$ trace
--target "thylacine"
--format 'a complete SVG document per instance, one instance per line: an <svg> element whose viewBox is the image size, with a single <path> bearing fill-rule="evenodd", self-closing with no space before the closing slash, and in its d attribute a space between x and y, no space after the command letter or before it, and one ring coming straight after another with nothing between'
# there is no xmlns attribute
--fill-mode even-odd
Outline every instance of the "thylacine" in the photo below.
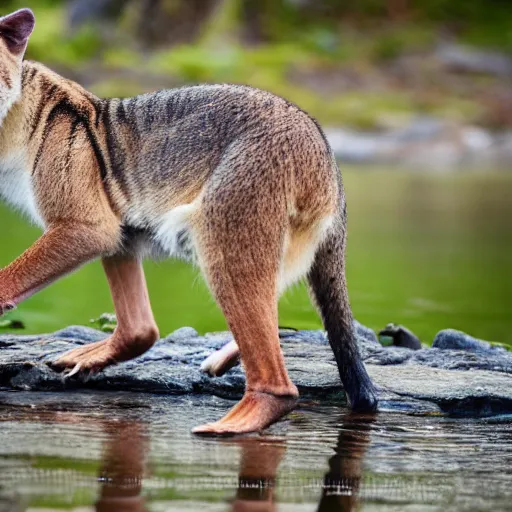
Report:
<svg viewBox="0 0 512 512"><path fill-rule="evenodd" d="M341 176L322 131L310 117L294 105L267 92L235 85L205 85L163 91L130 99L100 99L39 64L22 60L35 18L30 10L24 9L0 19L0 195L23 211L45 230L40 239L18 259L0 271L0 314L55 280L95 258L102 258L118 318L118 328L109 339L68 352L53 364L56 368L87 372L136 357L150 348L159 337L149 302L141 261L144 255L158 254L182 256L194 259L203 272L237 342L215 357L212 373L220 373L237 355L239 345L247 382L245 396L221 421L195 429L200 433L237 433L261 430L294 408L298 394L286 371L278 337L277 299L287 286L306 275L323 318L351 407L367 411L376 408L375 391L358 354L346 288L344 262L345 238L345 203Z"/></svg>

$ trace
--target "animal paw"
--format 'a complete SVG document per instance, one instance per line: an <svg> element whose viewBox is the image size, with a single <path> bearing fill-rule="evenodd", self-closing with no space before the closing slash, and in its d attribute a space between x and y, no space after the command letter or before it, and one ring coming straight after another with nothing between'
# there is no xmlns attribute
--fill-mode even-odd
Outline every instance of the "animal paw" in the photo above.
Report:
<svg viewBox="0 0 512 512"><path fill-rule="evenodd" d="M230 436L255 432L259 432L276 422L295 408L297 402L297 398L293 396L278 396L260 392L248 391L237 405L223 418L216 422L195 427L192 431L195 434L206 436Z"/></svg>
<svg viewBox="0 0 512 512"><path fill-rule="evenodd" d="M100 371L109 366L116 364L118 361L116 358L117 352L108 339L102 341L91 343L67 352L54 362L49 363L49 366L57 371L64 372L65 378L69 378L80 373L89 376Z"/></svg>

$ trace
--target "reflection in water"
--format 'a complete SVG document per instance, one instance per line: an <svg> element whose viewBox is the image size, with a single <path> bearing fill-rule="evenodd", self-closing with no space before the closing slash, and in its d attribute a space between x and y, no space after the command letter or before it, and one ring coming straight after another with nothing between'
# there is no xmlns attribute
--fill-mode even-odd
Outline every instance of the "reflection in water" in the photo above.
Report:
<svg viewBox="0 0 512 512"><path fill-rule="evenodd" d="M360 414L350 413L343 418L334 455L329 460L329 472L325 475L322 495L317 512L347 512L355 510L359 501L358 497L362 475L362 467L363 459L369 445L372 426L376 418L376 414Z"/></svg>
<svg viewBox="0 0 512 512"><path fill-rule="evenodd" d="M477 510L510 510L512 466L511 418L462 419L382 413L376 418L344 413L337 407L304 407L275 430L274 436L225 440L199 440L190 436L190 428L199 421L206 422L217 416L226 403L201 397L168 397L127 393L93 392L39 393L24 392L0 393L0 510L28 509L32 511L66 510L97 511L201 510L205 512L234 511L347 511L361 508L371 510L454 510L467 512Z"/></svg>
<svg viewBox="0 0 512 512"><path fill-rule="evenodd" d="M20 425L35 421L40 424L57 425L64 434L79 433L83 436L82 426L100 436L102 432L107 438L103 445L100 468L93 480L100 484L94 509L98 512L146 512L151 507L142 493L143 484L154 489L159 476L148 474L147 463L150 451L149 427L151 423L136 417L120 419L117 414L110 418L89 416L85 417L64 407L58 411L46 406L16 409L16 418ZM288 437L249 437L207 441L209 446L239 448L238 484L230 506L231 512L274 512L280 508L276 501L276 487L282 491L303 492L303 484L293 480L299 475L292 476L292 485L288 486L278 479L279 466L288 448ZM317 508L318 512L354 511L359 503L359 494L363 473L362 469L364 456L369 446L372 429L376 416L348 413L342 417L334 453L328 462L329 471L324 475L320 502ZM175 441L185 450L190 450L190 434ZM181 481L159 480L162 484L174 487L183 484L187 485L187 479L182 477ZM310 430L305 441L318 434L321 430ZM63 495L69 495L71 490L64 487L60 490ZM195 462L201 465L204 461L199 455ZM333 424L329 422L328 431L332 432ZM311 439L312 446L318 443L317 439ZM195 498L193 492L184 499ZM74 476L70 471L69 478L72 483ZM312 476L316 486L319 480Z"/></svg>
<svg viewBox="0 0 512 512"><path fill-rule="evenodd" d="M146 470L146 461L149 450L149 437L147 433L148 424L137 419L118 419L114 413L112 419L104 417L86 416L71 409L78 404L86 402L86 398L77 399L72 406L62 404L62 399L50 405L44 403L45 396L39 400L41 404L31 404L29 408L12 409L13 418L8 413L0 417L0 422L16 420L20 425L33 422L44 425L57 426L60 433L65 434L71 432L76 428L84 427L99 435L106 433L107 437L102 454L102 462L98 479L100 490L95 506L96 512L146 512L145 500L141 495L142 485ZM115 404L106 400L100 405L106 409L115 408ZM30 450L36 441L32 439L32 444L28 441L26 449ZM0 512L2 512L4 500L0 495ZM73 494L64 488L62 494ZM78 442L83 449L78 437L72 440ZM18 510L10 507L4 510Z"/></svg>
<svg viewBox="0 0 512 512"><path fill-rule="evenodd" d="M274 491L278 466L286 451L286 445L277 441L262 441L256 438L246 438L238 442L242 449L239 473L239 484L235 499L231 507L232 512L271 512L277 510L274 501Z"/></svg>
<svg viewBox="0 0 512 512"><path fill-rule="evenodd" d="M350 413L343 417L334 454L329 460L329 472L324 476L322 494L318 508L318 512L347 512L355 510L359 502L359 491L362 478L363 459L370 444L372 426L376 418L376 414L360 414ZM247 438L236 442L242 449L239 476L239 486L231 510L235 512L269 512L277 510L274 500L274 491L278 467L286 451L286 444L276 441L266 442L256 438Z"/></svg>
<svg viewBox="0 0 512 512"><path fill-rule="evenodd" d="M145 472L146 455L148 451L149 441L145 431L145 426L137 422L108 423L106 429L110 435L104 454L102 468L100 474L101 489L99 498L96 504L97 512L117 511L122 512L139 512L146 511L145 500L141 495L142 483Z"/></svg>
<svg viewBox="0 0 512 512"><path fill-rule="evenodd" d="M104 452L102 468L100 474L101 490L96 506L97 512L117 511L124 512L146 512L145 501L141 494L143 478L146 472L146 456L148 449L148 438L143 424L136 422L107 423L104 428L110 435ZM318 508L319 512L342 512L355 510L359 501L358 495L362 476L362 462L370 441L371 428L376 416L350 413L343 418L334 455L329 460L329 471L324 478L322 496ZM247 437L220 442L241 447L241 452L237 491L230 510L234 512L272 512L277 510L274 493L278 468L286 452L286 444L281 440L268 438Z"/></svg>
<svg viewBox="0 0 512 512"><path fill-rule="evenodd" d="M96 504L96 512L143 512L147 510L145 500L141 495L143 480L146 473L146 457L150 443L144 425L138 422L128 421L124 422L107 422L103 429L110 435L105 447L99 479L101 486L99 498ZM217 441L241 447L238 483L238 488L231 508L231 512L271 512L277 510L274 500L274 491L278 467L286 451L286 445L281 441L268 438L263 441L259 438L249 437L225 441Z"/></svg>

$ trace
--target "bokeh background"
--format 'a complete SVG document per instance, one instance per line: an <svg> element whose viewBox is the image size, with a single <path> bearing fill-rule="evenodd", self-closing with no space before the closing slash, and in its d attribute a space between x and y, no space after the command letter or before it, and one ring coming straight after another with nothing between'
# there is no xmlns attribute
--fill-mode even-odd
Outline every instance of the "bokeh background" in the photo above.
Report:
<svg viewBox="0 0 512 512"><path fill-rule="evenodd" d="M347 192L349 215L348 279L353 312L360 321L377 330L392 322L404 324L428 344L441 328L453 327L482 338L512 345L512 6L508 0L207 0L40 0L8 1L0 1L0 16L20 7L32 7L38 22L26 58L40 61L102 96L129 96L158 89L202 82L243 83L273 91L298 104L321 122L339 158ZM9 318L23 320L28 332L51 331L72 323L85 324L113 306L98 262L87 266L22 304ZM186 324L202 332L226 328L223 319L197 271L182 262L145 263L154 311L163 334ZM0 266L5 266L35 240L39 231L0 205ZM281 298L280 324L287 327L316 328L321 325L302 284Z"/></svg>

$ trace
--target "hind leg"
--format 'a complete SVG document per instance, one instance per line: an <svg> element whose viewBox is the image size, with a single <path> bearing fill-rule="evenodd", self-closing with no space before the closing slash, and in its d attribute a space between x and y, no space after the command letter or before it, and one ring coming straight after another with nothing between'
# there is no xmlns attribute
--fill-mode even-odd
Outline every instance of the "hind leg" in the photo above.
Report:
<svg viewBox="0 0 512 512"><path fill-rule="evenodd" d="M228 276L225 283L222 277L212 287L225 314L228 323L240 348L242 362L246 373L246 390L243 398L224 418L215 423L196 427L192 432L202 434L238 434L262 430L282 417L294 408L298 394L297 389L290 380L284 365L284 361L279 343L277 321L277 301L264 291L262 283L253 283L258 287L251 292L250 283L245 283L249 287L243 291L238 287L243 287L245 282L240 281L234 287Z"/></svg>
<svg viewBox="0 0 512 512"><path fill-rule="evenodd" d="M240 280L235 284L228 273L225 278L219 275L212 284L212 288L225 315L229 326L240 348L242 362L246 372L246 390L243 398L224 418L217 422L196 427L193 433L219 435L238 434L262 430L282 417L294 408L299 393L289 378L285 366L279 342L277 320L277 302L263 282L247 282ZM224 267L221 272L228 271Z"/></svg>
<svg viewBox="0 0 512 512"><path fill-rule="evenodd" d="M300 229L294 232L289 229L278 280L278 294L283 293L288 287L301 279L310 269L319 245L332 221L331 215L324 212L323 216L319 213L319 218L306 229ZM201 371L213 377L221 376L238 364L240 357L240 352L236 341L231 341L210 355L201 365Z"/></svg>
<svg viewBox="0 0 512 512"><path fill-rule="evenodd" d="M220 435L237 434L262 430L292 410L298 396L297 388L290 380L285 367L278 334L277 297L277 281L282 249L282 225L270 214L267 224L263 218L250 219L246 210L250 205L240 204L216 206L215 200L210 208L206 195L200 218L195 227L195 238L201 266L238 345L246 375L246 391L241 401L220 421L195 428L193 432L200 434Z"/></svg>

